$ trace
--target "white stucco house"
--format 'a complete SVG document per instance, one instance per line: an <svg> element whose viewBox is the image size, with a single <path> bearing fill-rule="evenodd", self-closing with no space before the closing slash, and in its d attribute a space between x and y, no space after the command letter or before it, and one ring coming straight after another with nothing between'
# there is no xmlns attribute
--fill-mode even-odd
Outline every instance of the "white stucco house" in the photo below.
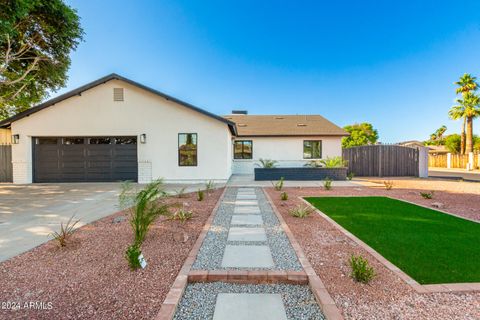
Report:
<svg viewBox="0 0 480 320"><path fill-rule="evenodd" d="M116 74L111 74L32 108L13 117L0 122L0 128L9 130L12 137L13 182L19 184L37 182L72 182L133 180L144 183L160 177L169 182L227 181L232 174L252 174L255 163L261 158L276 160L280 166L299 166L310 160L341 155L341 138L347 134L344 130L319 115L249 115L244 112L223 116L216 115Z"/></svg>

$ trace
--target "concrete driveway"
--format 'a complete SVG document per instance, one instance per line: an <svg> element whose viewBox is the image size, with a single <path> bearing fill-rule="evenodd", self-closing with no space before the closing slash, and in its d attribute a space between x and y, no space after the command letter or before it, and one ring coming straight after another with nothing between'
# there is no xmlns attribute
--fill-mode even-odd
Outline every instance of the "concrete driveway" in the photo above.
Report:
<svg viewBox="0 0 480 320"><path fill-rule="evenodd" d="M121 183L64 183L60 184L40 184L22 185L0 184L0 261L3 261L33 248L51 239L50 234L55 230L59 230L60 222L67 222L69 218L75 215L75 220L80 219L78 227L112 214L120 210L118 206L118 198L121 188ZM187 185L175 184L165 184L165 190L170 193L186 186L185 192L193 192L206 187L204 183ZM135 184L134 188L140 188L142 185ZM225 185L219 184L214 187L222 187Z"/></svg>
<svg viewBox="0 0 480 320"><path fill-rule="evenodd" d="M111 214L119 210L117 206L120 183L79 183L67 184L42 184L22 185L0 184L0 262L26 251L50 239L49 234L54 230L58 230L61 221L66 222L75 213L75 219L81 220L77 227Z"/></svg>

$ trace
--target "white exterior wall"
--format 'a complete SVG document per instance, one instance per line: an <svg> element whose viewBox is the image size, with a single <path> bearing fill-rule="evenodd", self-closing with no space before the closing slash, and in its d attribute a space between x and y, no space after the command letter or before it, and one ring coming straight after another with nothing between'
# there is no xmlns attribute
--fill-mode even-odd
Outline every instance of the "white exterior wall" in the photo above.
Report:
<svg viewBox="0 0 480 320"><path fill-rule="evenodd" d="M13 145L12 154L14 183L32 183L32 137L43 136L108 136L121 135L138 136L145 133L147 137L146 145L137 140L139 182L147 182L157 178L163 178L168 182L190 182L210 180L225 181L231 176L231 135L227 125L217 120L165 99L147 91L117 80L112 80L84 92L79 96L72 97L29 116L12 123L12 134L20 134L20 144ZM198 133L198 167L179 167L178 162L178 133ZM124 102L113 102L113 88L124 88Z"/></svg>
<svg viewBox="0 0 480 320"><path fill-rule="evenodd" d="M303 159L303 140L322 140L322 158L341 156L342 152L341 141L342 137L322 136L310 136L306 137L239 137L235 140L252 140L253 144L253 159L249 160L241 159L233 159L233 174L253 174L255 166L260 158L273 160L277 161L277 166L282 167L289 167L302 166L311 160L307 159Z"/></svg>

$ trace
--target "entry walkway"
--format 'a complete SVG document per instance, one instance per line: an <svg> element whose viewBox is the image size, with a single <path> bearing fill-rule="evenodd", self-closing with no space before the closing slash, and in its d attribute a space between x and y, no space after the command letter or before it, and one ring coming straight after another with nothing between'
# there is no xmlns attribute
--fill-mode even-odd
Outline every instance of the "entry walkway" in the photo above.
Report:
<svg viewBox="0 0 480 320"><path fill-rule="evenodd" d="M300 274L304 272L295 252L262 189L251 187L230 188L227 191L198 253L192 268L198 272L207 270L220 276L224 274L225 278L212 282L188 284L175 314L175 319L200 319L231 320L262 319L267 320L300 319L325 319L309 287L305 283L291 284L295 281L267 283L267 274L273 274L286 279L286 274ZM253 272L266 275L261 281L250 281L246 276ZM238 281L227 281L227 275L234 274L239 276Z"/></svg>

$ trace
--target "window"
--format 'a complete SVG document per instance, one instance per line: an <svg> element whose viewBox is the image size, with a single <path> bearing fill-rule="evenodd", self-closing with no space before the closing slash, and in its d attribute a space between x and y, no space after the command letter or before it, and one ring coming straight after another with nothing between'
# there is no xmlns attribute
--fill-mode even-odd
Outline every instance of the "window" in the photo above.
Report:
<svg viewBox="0 0 480 320"><path fill-rule="evenodd" d="M58 139L56 138L37 138L36 141L37 144L57 144Z"/></svg>
<svg viewBox="0 0 480 320"><path fill-rule="evenodd" d="M123 144L121 145L130 144L137 144L137 138L135 137L116 137L115 140L115 144Z"/></svg>
<svg viewBox="0 0 480 320"><path fill-rule="evenodd" d="M197 166L197 133L180 133L178 136L178 144L179 144L178 148L179 166Z"/></svg>
<svg viewBox="0 0 480 320"><path fill-rule="evenodd" d="M303 158L306 159L320 159L322 156L322 141L320 140L305 140L303 144Z"/></svg>
<svg viewBox="0 0 480 320"><path fill-rule="evenodd" d="M90 138L89 140L89 144L110 144L111 142L111 138L107 137L103 137L105 138Z"/></svg>
<svg viewBox="0 0 480 320"><path fill-rule="evenodd" d="M84 138L64 138L63 140L63 144L67 145L84 144Z"/></svg>
<svg viewBox="0 0 480 320"><path fill-rule="evenodd" d="M250 140L244 140L242 141L234 141L234 159L252 159L253 151L253 142Z"/></svg>

